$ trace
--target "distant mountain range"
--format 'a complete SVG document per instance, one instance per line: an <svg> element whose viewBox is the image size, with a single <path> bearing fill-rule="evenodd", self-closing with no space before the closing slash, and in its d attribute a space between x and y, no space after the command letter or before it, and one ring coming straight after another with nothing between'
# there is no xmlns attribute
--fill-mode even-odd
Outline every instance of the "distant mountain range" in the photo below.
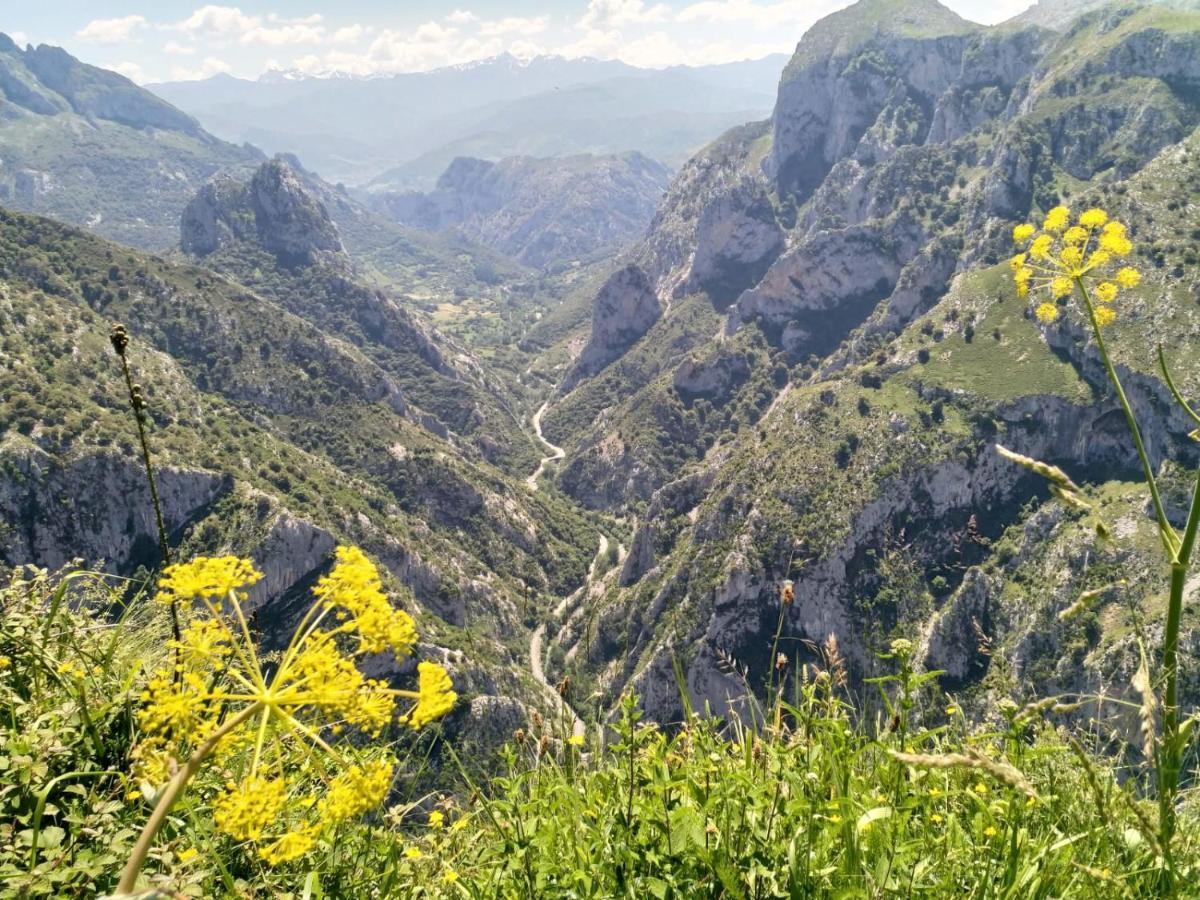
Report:
<svg viewBox="0 0 1200 900"><path fill-rule="evenodd" d="M545 56L523 61L506 54L476 63L420 73L378 77L308 77L293 73L271 73L253 82L221 74L205 80L149 85L150 90L196 118L211 132L233 142L249 142L271 153L290 151L328 180L359 184L383 176L392 186L428 190L455 157L557 156L584 153L617 153L636 150L674 167L727 128L769 114L786 56L777 55L754 61L690 68L640 69L620 62Z"/></svg>

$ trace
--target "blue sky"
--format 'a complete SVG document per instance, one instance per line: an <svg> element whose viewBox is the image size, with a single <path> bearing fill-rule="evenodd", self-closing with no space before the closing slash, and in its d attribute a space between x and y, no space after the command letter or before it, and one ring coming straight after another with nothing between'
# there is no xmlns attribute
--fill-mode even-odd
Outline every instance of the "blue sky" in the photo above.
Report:
<svg viewBox="0 0 1200 900"><path fill-rule="evenodd" d="M825 14L848 5L850 0L452 0L401 0L387 3L376 0L260 0L208 4L192 0L56 0L15 4L4 14L0 27L20 42L59 44L86 61L121 71L140 82L198 78L222 72L253 78L271 69L297 69L316 74L334 71L367 74L426 70L509 52L525 57L542 53L621 59L640 66L716 63L791 51L805 30ZM1033 0L943 0L962 16L989 24L1002 21L1030 6Z"/></svg>

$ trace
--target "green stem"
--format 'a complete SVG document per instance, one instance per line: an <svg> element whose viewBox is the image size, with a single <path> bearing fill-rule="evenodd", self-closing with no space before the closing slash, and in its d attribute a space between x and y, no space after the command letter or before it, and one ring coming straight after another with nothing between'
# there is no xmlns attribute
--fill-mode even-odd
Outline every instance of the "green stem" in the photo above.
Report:
<svg viewBox="0 0 1200 900"><path fill-rule="evenodd" d="M1170 558L1175 560L1178 550L1178 536L1168 520L1138 423L1109 354L1096 313L1095 307L1083 279L1077 277L1075 281L1084 299L1096 339L1107 373L1126 416L1144 471L1159 523L1162 540Z"/></svg>
<svg viewBox="0 0 1200 900"><path fill-rule="evenodd" d="M152 844L177 798L221 739L254 716L261 708L261 703L255 703L246 707L227 722L196 750L168 784L162 793L150 817L147 821L123 870L116 891L116 896L133 895L137 879Z"/></svg>
<svg viewBox="0 0 1200 900"><path fill-rule="evenodd" d="M1169 846L1175 827L1174 801L1178 788L1183 748L1179 744L1178 673L1178 648L1183 600L1187 577L1187 566L1174 564L1171 571L1170 597L1164 634L1163 653L1163 665L1166 682L1163 707L1163 761L1159 775L1160 825L1164 847Z"/></svg>
<svg viewBox="0 0 1200 900"><path fill-rule="evenodd" d="M171 562L170 548L155 477L144 421L143 405L139 400L123 345L117 349L131 407L133 412L156 521L160 553L164 566L169 566ZM177 603L173 597L170 603L170 612L173 638L177 646L181 641L181 629ZM178 664L180 651L176 648L176 663Z"/></svg>

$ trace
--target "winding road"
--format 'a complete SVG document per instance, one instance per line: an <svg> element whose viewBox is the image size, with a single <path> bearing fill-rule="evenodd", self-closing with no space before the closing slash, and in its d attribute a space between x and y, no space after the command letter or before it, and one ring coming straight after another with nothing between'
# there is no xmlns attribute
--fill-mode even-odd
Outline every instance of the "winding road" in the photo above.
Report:
<svg viewBox="0 0 1200 900"><path fill-rule="evenodd" d="M547 680L544 669L546 623L542 623L531 635L529 651L530 657L530 669L533 676L549 693L557 710L572 717L572 735L585 736L586 728L582 720L557 692L556 687ZM585 595L594 582L598 566L609 551L609 539L601 533L597 553L591 564L584 584L569 596L563 598L554 609L552 614L554 618L560 617L581 595Z"/></svg>
<svg viewBox="0 0 1200 900"><path fill-rule="evenodd" d="M541 424L542 417L549 407L548 401L537 410L531 421L537 438L551 454L542 458L536 471L526 479L527 485L533 490L537 491L540 478L549 464L561 460L567 455L563 448L549 442L543 435Z"/></svg>

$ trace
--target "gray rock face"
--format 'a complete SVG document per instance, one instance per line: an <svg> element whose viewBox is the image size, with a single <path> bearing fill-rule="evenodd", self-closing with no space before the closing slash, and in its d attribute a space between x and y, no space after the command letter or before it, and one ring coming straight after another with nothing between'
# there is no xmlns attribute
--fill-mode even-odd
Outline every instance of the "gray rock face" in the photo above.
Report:
<svg viewBox="0 0 1200 900"><path fill-rule="evenodd" d="M140 564L156 564L159 554L153 510L144 473L139 460L104 454L86 455L60 468L43 451L7 444L0 448L0 469L11 474L0 480L0 520L6 528L0 536L0 558L10 565L29 564L55 569L75 557L104 564L107 571L126 571ZM166 528L173 533L198 516L233 487L231 481L213 473L166 467L158 470L158 484Z"/></svg>
<svg viewBox="0 0 1200 900"><path fill-rule="evenodd" d="M644 271L636 265L628 265L612 275L602 288L594 301L591 337L576 363L576 377L595 375L641 338L661 316L662 308L650 280Z"/></svg>
<svg viewBox="0 0 1200 900"><path fill-rule="evenodd" d="M991 635L989 617L999 586L978 569L968 571L960 587L933 620L920 654L927 670L944 670L950 679L963 680L969 677L982 661L980 653L980 635Z"/></svg>
<svg viewBox="0 0 1200 900"><path fill-rule="evenodd" d="M776 219L765 185L760 179L745 178L705 204L696 227L696 245L688 278L676 292L682 294L704 289L720 303L734 299L747 284L753 284L762 276L784 247L784 234Z"/></svg>
<svg viewBox="0 0 1200 900"><path fill-rule="evenodd" d="M884 225L858 225L840 231L821 233L779 258L756 287L743 294L730 316L730 330L735 330L740 323L757 319L778 333L783 348L797 358L809 353L827 354L842 336L892 293L906 264L918 253L926 236L918 223L899 215Z"/></svg>
<svg viewBox="0 0 1200 900"><path fill-rule="evenodd" d="M300 177L282 160L276 159L262 165L246 185L228 176L219 175L203 187L185 208L181 220L181 245L184 251L199 256L208 255L233 242L246 241L257 243L287 265L309 263L319 259L336 258L344 253L340 237L324 206L304 186Z"/></svg>
<svg viewBox="0 0 1200 900"><path fill-rule="evenodd" d="M533 267L589 258L635 241L645 231L668 183L666 167L635 152L612 156L580 156L552 159L517 157L494 162L468 158L455 159L431 193L382 193L367 195L371 205L397 222L434 232L455 227L469 237Z"/></svg>

